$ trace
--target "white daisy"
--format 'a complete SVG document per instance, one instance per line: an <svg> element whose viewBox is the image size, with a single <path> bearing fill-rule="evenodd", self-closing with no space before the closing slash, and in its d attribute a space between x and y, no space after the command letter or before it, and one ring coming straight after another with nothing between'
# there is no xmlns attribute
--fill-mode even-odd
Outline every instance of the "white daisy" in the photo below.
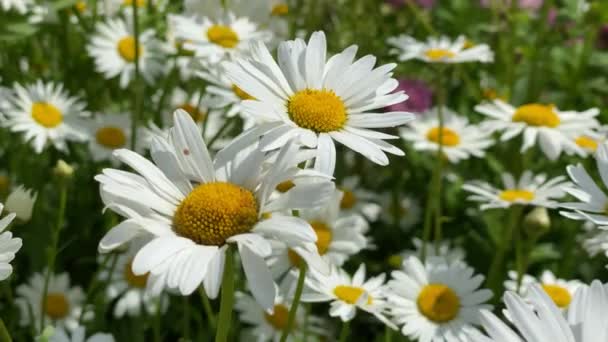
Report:
<svg viewBox="0 0 608 342"><path fill-rule="evenodd" d="M36 341L63 342L114 342L115 340L112 334L106 333L96 333L86 338L86 330L84 326L79 326L70 332L62 327L53 328L50 336L45 339L41 339Z"/></svg>
<svg viewBox="0 0 608 342"><path fill-rule="evenodd" d="M479 310L491 307L483 303L492 297L492 291L485 289L478 289L485 278L481 275L474 275L474 270L461 262L449 262L444 259L427 259L426 265L422 264L418 258L412 256L403 262L403 271L393 271L391 275L392 279L388 284L391 290L388 295L390 314L398 325L403 325L401 331L404 335L422 342L467 342L465 331L479 324Z"/></svg>
<svg viewBox="0 0 608 342"><path fill-rule="evenodd" d="M541 287L560 309L564 309L569 306L577 290L583 284L578 280L566 280L558 278L549 270L544 270L538 279L525 273L522 277L521 284L518 292L518 274L514 271L509 271L508 274L509 279L504 282L505 289L510 291L517 292L525 297L528 295L529 289L533 284L539 284Z"/></svg>
<svg viewBox="0 0 608 342"><path fill-rule="evenodd" d="M570 184L562 175L548 180L545 174L534 175L532 172L527 170L522 175L517 182L512 175L508 173L502 173L503 188L497 188L484 181L473 181L465 183L462 187L462 189L473 194L467 198L472 201L483 203L479 206L481 210L496 208L506 208L516 204L529 205L550 208L555 208L558 204L555 200L565 195L564 188Z"/></svg>
<svg viewBox="0 0 608 342"><path fill-rule="evenodd" d="M481 158L485 155L485 150L494 144L494 140L491 136L491 132L482 129L476 125L469 124L467 116L461 116L447 108L442 108L444 120L442 129L440 129L438 117L438 108L434 108L421 114L421 119L412 122L400 129L400 134L403 139L414 143L413 148L420 151L430 151L434 152L438 150L440 146L440 137L443 145L442 152L450 162L455 163L473 156Z"/></svg>
<svg viewBox="0 0 608 342"><path fill-rule="evenodd" d="M268 197L279 182L292 177L298 171L295 162L297 146L290 143L285 145L272 165L264 165L265 155L255 145L240 151L224 162L212 161L198 128L189 114L179 109L175 114L170 140L154 137L151 153L154 163L129 150L118 150L113 154L122 162L134 169L136 173L107 169L95 178L101 183L101 194L105 204L127 219L108 232L98 245L101 252L113 250L141 234L152 234L152 239L139 250L133 261L133 273L140 276L149 272L156 277L150 287L152 293L157 293L164 287L178 290L182 295L190 294L203 283L208 296L215 299L220 289L226 250L230 244L236 244L249 285L256 300L265 308L273 306L275 294L272 276L263 258L270 255L272 249L266 237L279 239L294 247L307 249L316 254L316 236L308 223L299 218L280 215L280 211L320 206L326 201L334 189L332 182L321 181L297 187L269 202Z"/></svg>
<svg viewBox="0 0 608 342"><path fill-rule="evenodd" d="M380 219L387 224L395 224L405 230L410 228L420 222L422 210L417 200L411 196L399 193L399 197L395 200L393 192L383 192L380 197L380 202L382 209L380 215ZM398 218L398 222L394 221Z"/></svg>
<svg viewBox="0 0 608 342"><path fill-rule="evenodd" d="M109 16L113 16L123 11L127 14L130 15L132 9L133 1L135 1L136 6L138 7L139 11L145 11L150 2L151 6L156 6L158 2L163 3L166 1L149 0L103 0L98 2L99 11Z"/></svg>
<svg viewBox="0 0 608 342"><path fill-rule="evenodd" d="M567 202L560 205L561 207L569 210L560 212L563 216L577 220L588 220L600 226L608 226L608 198L602 189L595 182L580 162L578 165L568 165L567 170L570 179L575 183L565 188L566 192L577 199L579 202ZM604 186L608 186L608 144L604 143L599 147L595 157L598 171Z"/></svg>
<svg viewBox="0 0 608 342"><path fill-rule="evenodd" d="M589 287L583 286L576 294L572 304L565 316L562 312L538 285L532 285L530 297L525 300L511 292L506 292L504 300L506 307L506 314L510 317L515 330L503 322L489 311L483 310L481 314L481 320L487 335L483 335L477 331L471 331L466 341L478 342L591 342L608 340L608 288L596 280ZM532 306L528 303L532 301Z"/></svg>
<svg viewBox="0 0 608 342"><path fill-rule="evenodd" d="M571 132L570 138L580 149L577 151L569 151L569 154L577 153L580 157L587 157L590 155L594 155L600 145L602 145L607 140L608 126L602 126L600 127L593 127L583 132Z"/></svg>
<svg viewBox="0 0 608 342"><path fill-rule="evenodd" d="M38 194L31 189L27 190L24 186L20 185L11 192L8 196L5 202L5 206L7 210L15 214L17 219L22 222L29 222L32 216L33 208L36 202Z"/></svg>
<svg viewBox="0 0 608 342"><path fill-rule="evenodd" d="M237 17L232 13L228 13L220 18L198 17L194 17L178 15L170 15L169 20L175 29L175 35L179 40L183 41L183 45L186 49L194 51L195 56L214 64L228 57L234 57L248 53L249 46L252 42L261 41L265 42L271 39L272 35L269 31L261 30L256 24L246 17Z"/></svg>
<svg viewBox="0 0 608 342"><path fill-rule="evenodd" d="M391 77L395 64L382 65L374 69L376 58L370 55L353 62L357 49L355 45L327 60L325 33L315 31L307 44L301 39L281 43L278 49L278 65L262 42L252 45L252 60L241 59L225 64L229 78L240 88L256 99L242 102L244 113L265 122L248 131L232 143L236 149L262 136L260 146L265 151L276 149L290 139L296 136L303 145L318 150L314 168L332 176L336 160L335 140L381 165L387 165L389 161L385 152L403 156L403 151L383 140L396 138L396 136L369 129L399 126L414 119L413 114L404 112L382 112L378 109L406 100L408 96L401 92L391 93L399 84Z"/></svg>
<svg viewBox="0 0 608 342"><path fill-rule="evenodd" d="M82 313L85 296L81 288L77 286L71 287L69 275L65 273L50 276L46 298L42 298L44 289L45 273L34 273L27 284L22 284L17 287L16 292L18 296L15 302L21 311L20 320L21 326L32 326L37 330L40 319L41 307L44 304L45 323L51 323L56 327L60 327L72 330L79 326L79 319ZM87 311L83 318L87 321L93 317L93 311Z"/></svg>
<svg viewBox="0 0 608 342"><path fill-rule="evenodd" d="M344 322L350 321L355 317L357 309L359 309L372 314L382 322L393 328L397 328L386 317L384 313L386 309L386 295L385 274L380 275L366 280L366 275L365 264L361 264L355 273L352 277L343 270L333 266L329 275L324 275L312 270L306 278L306 286L302 298L302 302L331 302L329 313L330 317L338 317Z"/></svg>
<svg viewBox="0 0 608 342"><path fill-rule="evenodd" d="M454 245L450 240L441 240L438 244L438 248L436 248L434 241L428 242L425 251L425 257L430 259L438 257L455 262L460 261L464 262L466 253L461 247ZM412 244L414 245L414 249L404 251L398 254L393 255L389 257L389 264L396 268L400 268L404 260L411 256L418 257L422 255L422 248L424 244L423 240L418 238L412 238Z"/></svg>
<svg viewBox="0 0 608 342"><path fill-rule="evenodd" d="M601 253L606 253L608 250L608 230L598 228L596 225L589 221L587 221L582 225L582 229L581 234L577 236L577 240L581 243L584 249L590 257L594 257Z"/></svg>
<svg viewBox="0 0 608 342"><path fill-rule="evenodd" d="M5 231L16 215L12 212L0 220L0 281L7 279L12 273L13 269L10 263L14 258L16 253L19 251L22 246L22 240L19 238L13 238L11 231ZM3 206L0 202L0 213L2 213Z"/></svg>
<svg viewBox="0 0 608 342"><path fill-rule="evenodd" d="M34 4L35 3L31 0L0 0L0 7L1 7L3 11L7 12L13 10L22 15L27 13L28 9L28 7Z"/></svg>
<svg viewBox="0 0 608 342"><path fill-rule="evenodd" d="M493 131L502 131L501 141L507 141L518 135L523 134L523 143L521 147L521 152L525 152L538 141L541 150L551 160L557 159L563 150L572 153L582 153L581 149L569 136L578 135L600 125L595 118L600 112L596 107L583 112L569 111L562 111L550 104L531 103L515 107L499 99L475 106L476 111L489 117L483 124L486 129Z"/></svg>
<svg viewBox="0 0 608 342"><path fill-rule="evenodd" d="M404 35L387 38L387 43L394 47L388 52L398 56L398 61L404 61L416 59L432 63L448 63L481 62L486 63L494 61L494 54L488 45L484 44L474 44L463 36L459 36L454 42L449 38L444 36L438 37L429 37L426 42L419 41L410 36Z"/></svg>
<svg viewBox="0 0 608 342"><path fill-rule="evenodd" d="M382 210L382 207L377 203L378 197L376 194L365 189L360 184L360 177L356 175L344 178L340 183L339 188L343 193L342 199L340 203L340 208L343 213L357 213L362 214L365 218L371 222L376 221Z"/></svg>
<svg viewBox="0 0 608 342"><path fill-rule="evenodd" d="M23 88L19 83L14 85L13 92L8 99L9 104L5 112L7 119L3 124L12 131L22 133L26 141L30 141L36 152L40 153L48 144L52 144L56 149L66 152L67 148L66 141L85 141L87 136L84 130L76 121L78 117L87 114L84 110L85 106L78 98L70 97L61 84L51 83L45 83L40 80Z"/></svg>
<svg viewBox="0 0 608 342"><path fill-rule="evenodd" d="M133 33L133 25L119 18L115 18L100 22L96 26L96 32L92 37L87 47L88 52L95 62L96 70L109 79L119 76L120 88L126 88L135 76L135 60L137 52L140 74L146 82L151 83L163 71L164 55L161 44L155 37L155 31L150 29L140 32L138 46L136 52L135 40Z"/></svg>
<svg viewBox="0 0 608 342"><path fill-rule="evenodd" d="M112 152L118 149L130 146L131 138L131 120L128 113L112 114L102 114L100 113L95 115L93 119L89 121L88 126L89 126L91 138L89 142L89 146L93 160L98 161L116 160L111 158ZM138 142L135 146L141 147Z"/></svg>

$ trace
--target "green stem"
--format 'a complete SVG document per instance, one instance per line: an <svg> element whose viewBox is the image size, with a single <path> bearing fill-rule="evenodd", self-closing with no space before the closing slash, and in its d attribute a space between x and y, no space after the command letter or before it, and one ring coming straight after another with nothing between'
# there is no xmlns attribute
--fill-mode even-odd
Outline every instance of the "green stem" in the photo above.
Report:
<svg viewBox="0 0 608 342"><path fill-rule="evenodd" d="M216 318L214 314L208 297L204 289L205 288L201 286L199 289L199 292L202 303L209 322L209 325L211 330L215 330L217 322L216 323Z"/></svg>
<svg viewBox="0 0 608 342"><path fill-rule="evenodd" d="M226 120L226 121L223 125L213 137L211 138L207 144L207 147L210 151L214 142L222 136L225 131L229 128L236 119L237 118L236 116Z"/></svg>
<svg viewBox="0 0 608 342"><path fill-rule="evenodd" d="M420 22L428 34L435 35L436 33L429 21L427 21L417 4L416 5L414 1L405 1L405 3L414 16L418 22Z"/></svg>
<svg viewBox="0 0 608 342"><path fill-rule="evenodd" d="M222 282L221 300L218 327L216 335L215 342L226 342L230 328L232 316L234 297L234 254L233 247L229 246L226 250L225 264Z"/></svg>
<svg viewBox="0 0 608 342"><path fill-rule="evenodd" d="M486 286L494 291L495 294L502 293L502 285L500 281L503 273L504 260L509 247L513 238L514 231L519 223L523 209L519 204L511 208L507 225L503 226L503 236L498 243L496 251L490 267L486 281Z"/></svg>
<svg viewBox="0 0 608 342"><path fill-rule="evenodd" d="M0 319L0 341L3 342L12 342L12 340L8 331L1 317Z"/></svg>
<svg viewBox="0 0 608 342"><path fill-rule="evenodd" d="M303 291L306 274L307 269L305 264L300 265L300 270L295 294L289 311L288 320L287 326L283 333L281 337L280 342L285 342L289 334L293 329L295 321L297 311L301 298Z"/></svg>
<svg viewBox="0 0 608 342"><path fill-rule="evenodd" d="M189 298L185 296L183 298L184 313L183 330L183 338L187 341L191 340L190 339L190 309Z"/></svg>
<svg viewBox="0 0 608 342"><path fill-rule="evenodd" d="M348 321L342 323L341 334L340 332L339 342L346 342L350 331L349 325L350 327L350 322Z"/></svg>
<svg viewBox="0 0 608 342"><path fill-rule="evenodd" d="M392 329L387 325L385 325L385 329L384 340L386 342L391 342L392 340Z"/></svg>
<svg viewBox="0 0 608 342"><path fill-rule="evenodd" d="M140 71L139 58L140 50L138 20L138 10L137 1L132 1L132 10L134 42L134 60L135 72L133 84L134 91L133 104L131 128L131 149L135 151L137 140L138 125L141 115Z"/></svg>
<svg viewBox="0 0 608 342"><path fill-rule="evenodd" d="M61 179L59 186L59 194L60 192L58 214L56 225L51 238L51 244L47 252L48 261L47 264L47 272L45 276L42 297L42 301L39 326L39 331L43 331L45 322L46 310L46 299L48 292L49 283L51 276L54 272L55 264L56 260L58 243L61 230L62 230L66 206L67 200L67 180Z"/></svg>
<svg viewBox="0 0 608 342"><path fill-rule="evenodd" d="M110 255L106 255L103 260L101 265L97 269L93 275L85 296L85 299L83 307L86 307L88 303L89 303L98 284L98 276L101 271L105 268L110 258ZM82 310L79 319L79 323L82 323L83 318L86 310ZM112 270L110 270L109 277L111 277Z"/></svg>
<svg viewBox="0 0 608 342"><path fill-rule="evenodd" d="M445 69L441 67L437 69L437 86L438 102L437 106L438 124L438 136L439 146L436 157L435 173L436 175L434 180L435 182L433 191L431 192L436 200L435 207L435 221L434 219L435 227L434 237L436 253L438 253L439 246L442 236L442 187L443 159L445 158L443 153L444 119L443 111L445 103L444 75Z"/></svg>
<svg viewBox="0 0 608 342"><path fill-rule="evenodd" d="M154 341L156 342L160 342L162 341L161 330L161 318L163 303L164 296L162 295L161 295L158 300L158 306L155 315L153 331L154 335Z"/></svg>

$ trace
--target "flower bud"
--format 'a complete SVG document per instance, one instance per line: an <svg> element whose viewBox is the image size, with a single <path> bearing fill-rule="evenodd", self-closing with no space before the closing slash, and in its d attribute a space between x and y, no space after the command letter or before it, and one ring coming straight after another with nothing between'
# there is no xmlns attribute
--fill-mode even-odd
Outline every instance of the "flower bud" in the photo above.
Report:
<svg viewBox="0 0 608 342"><path fill-rule="evenodd" d="M53 171L58 177L65 178L71 178L71 175L72 177L74 171L74 167L62 160L58 160L56 165Z"/></svg>
<svg viewBox="0 0 608 342"><path fill-rule="evenodd" d="M543 235L549 231L551 225L551 221L546 208L542 207L536 207L525 216L523 222L523 226L524 230L529 237L537 238Z"/></svg>
<svg viewBox="0 0 608 342"><path fill-rule="evenodd" d="M22 186L20 186L16 189L7 197L5 205L5 210L16 214L17 219L23 222L27 222L31 219L33 208L37 198L37 194L32 190L27 190Z"/></svg>

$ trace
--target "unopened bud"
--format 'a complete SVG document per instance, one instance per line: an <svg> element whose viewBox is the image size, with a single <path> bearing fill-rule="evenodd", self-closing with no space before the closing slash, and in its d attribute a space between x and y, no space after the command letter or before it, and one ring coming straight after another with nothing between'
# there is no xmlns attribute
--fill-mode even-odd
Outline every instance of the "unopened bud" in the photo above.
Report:
<svg viewBox="0 0 608 342"><path fill-rule="evenodd" d="M543 235L549 231L551 225L551 221L546 208L542 207L536 207L525 216L523 222L523 227L527 235L531 237L537 238Z"/></svg>
<svg viewBox="0 0 608 342"><path fill-rule="evenodd" d="M5 209L9 212L15 213L17 219L23 222L27 222L31 219L33 208L37 198L37 194L32 190L27 190L22 186L20 186L16 189L7 197L5 205Z"/></svg>
<svg viewBox="0 0 608 342"><path fill-rule="evenodd" d="M53 170L55 174L59 177L64 178L69 178L73 175L74 169L71 165L60 159L61 160L58 160L56 165L54 169Z"/></svg>

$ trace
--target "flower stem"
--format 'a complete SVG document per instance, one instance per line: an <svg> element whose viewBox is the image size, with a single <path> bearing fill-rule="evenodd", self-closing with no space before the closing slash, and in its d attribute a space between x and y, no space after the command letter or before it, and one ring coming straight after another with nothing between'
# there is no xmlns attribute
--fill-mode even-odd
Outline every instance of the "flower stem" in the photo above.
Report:
<svg viewBox="0 0 608 342"><path fill-rule="evenodd" d="M230 327L233 308L234 296L234 254L232 245L226 249L226 257L222 282L221 299L218 327L216 335L215 342L225 342L227 339Z"/></svg>
<svg viewBox="0 0 608 342"><path fill-rule="evenodd" d="M501 275L503 271L503 265L505 257L514 235L514 230L517 229L523 209L519 204L515 206L511 207L507 225L503 226L503 236L498 243L496 251L489 270L486 282L486 286L494 291L495 294L502 293L502 287L500 283Z"/></svg>
<svg viewBox="0 0 608 342"><path fill-rule="evenodd" d="M140 73L139 55L140 51L138 17L138 10L137 1L132 1L132 10L134 45L134 64L135 68L134 81L134 89L133 104L131 128L131 140L130 144L132 151L136 148L138 125L141 116L141 112Z"/></svg>
<svg viewBox="0 0 608 342"><path fill-rule="evenodd" d="M211 330L215 330L217 322L216 323L216 318L214 314L208 297L204 289L204 287L200 287L199 290L200 297L206 314L209 322L209 326Z"/></svg>
<svg viewBox="0 0 608 342"><path fill-rule="evenodd" d="M281 342L285 342L289 334L292 330L294 326L297 311L301 298L303 290L306 274L307 269L305 264L302 264L300 267L299 277L298 278L297 285L293 300L289 311L288 318L288 324L281 337Z"/></svg>
<svg viewBox="0 0 608 342"><path fill-rule="evenodd" d="M8 331L1 317L0 319L0 341L5 342L12 342L12 340Z"/></svg>
<svg viewBox="0 0 608 342"><path fill-rule="evenodd" d="M339 339L339 342L343 342L347 341L348 336L350 331L349 324L351 322L347 321L345 322L343 322Z"/></svg>

